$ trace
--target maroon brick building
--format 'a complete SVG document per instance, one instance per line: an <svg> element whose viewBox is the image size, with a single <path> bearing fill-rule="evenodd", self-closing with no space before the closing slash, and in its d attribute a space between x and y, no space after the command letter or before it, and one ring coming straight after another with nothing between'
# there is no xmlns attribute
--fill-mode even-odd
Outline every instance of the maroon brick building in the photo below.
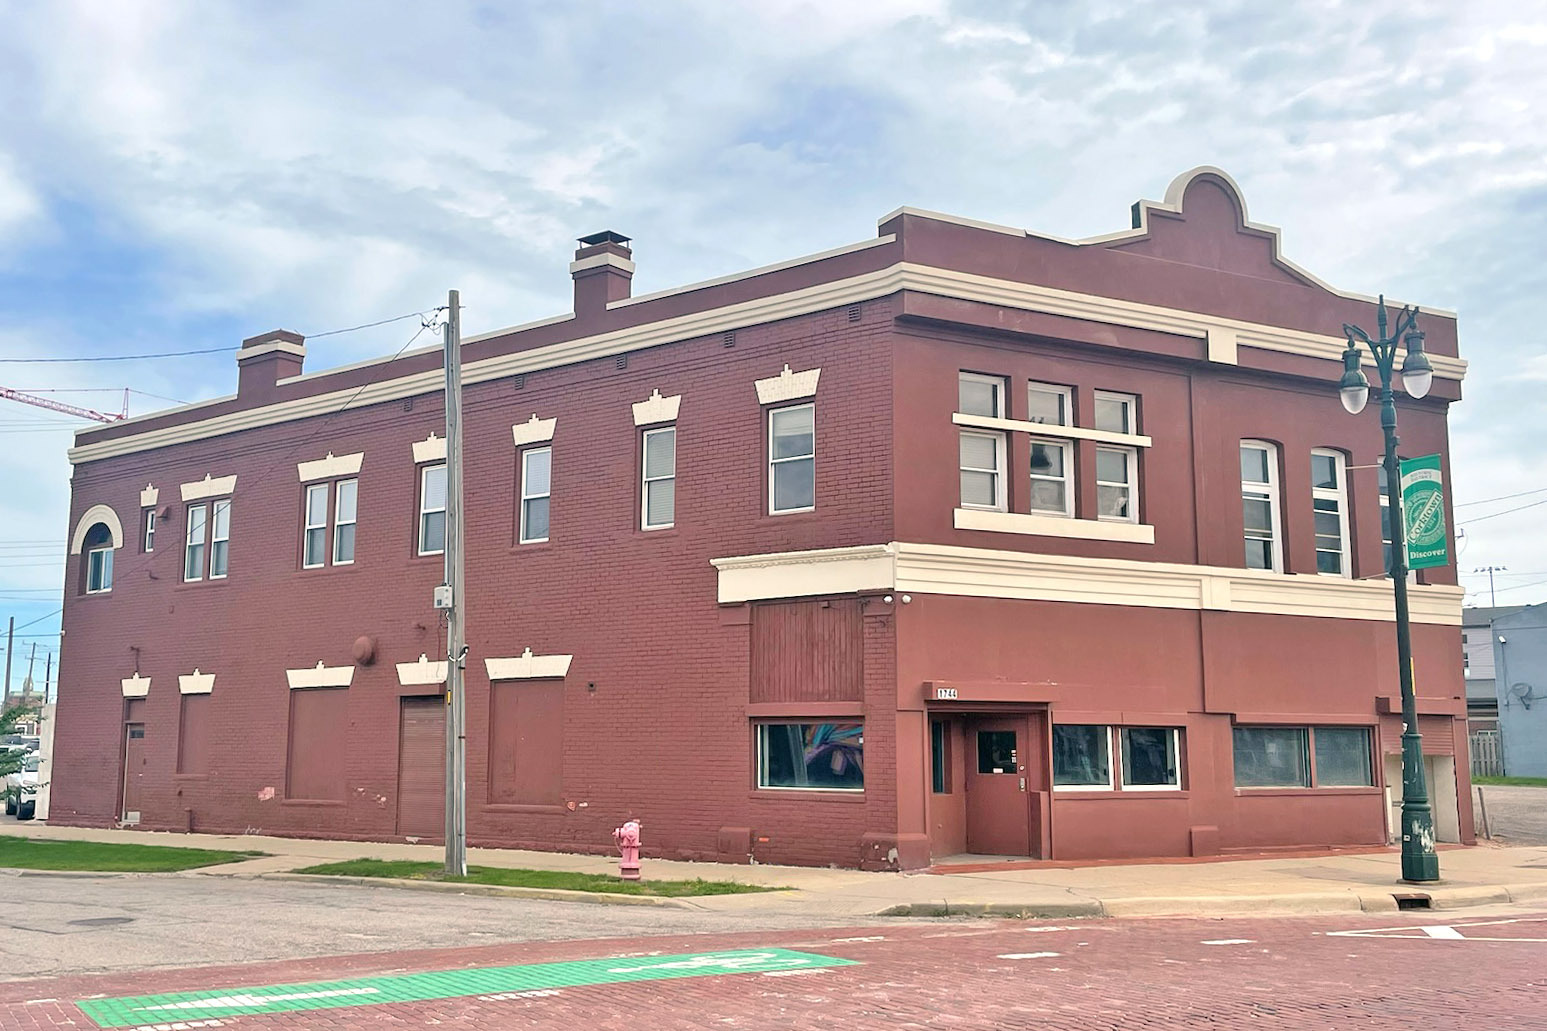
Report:
<svg viewBox="0 0 1547 1031"><path fill-rule="evenodd" d="M465 341L469 826L472 843L599 851L625 816L643 819L648 855L911 868L962 852L1054 858L1165 856L1387 841L1400 791L1394 630L1377 473L1379 419L1344 414L1336 393L1344 321L1373 326L1373 301L1334 290L1281 257L1277 230L1250 222L1237 187L1220 171L1200 168L1175 180L1164 202L1135 205L1132 229L1077 242L905 208L881 220L877 239L703 284L630 297L631 251L615 233L586 238L573 263L574 314ZM304 374L305 341L279 331L244 342L236 395L78 433L51 818L58 823L379 839L439 837L445 637L430 595L442 578L444 451L439 349ZM1440 838L1472 841L1459 635L1461 591L1444 568L1419 574L1412 593L1419 706ZM1404 454L1448 453L1446 415L1463 375L1452 314L1423 316L1437 381L1427 400L1400 402Z"/></svg>

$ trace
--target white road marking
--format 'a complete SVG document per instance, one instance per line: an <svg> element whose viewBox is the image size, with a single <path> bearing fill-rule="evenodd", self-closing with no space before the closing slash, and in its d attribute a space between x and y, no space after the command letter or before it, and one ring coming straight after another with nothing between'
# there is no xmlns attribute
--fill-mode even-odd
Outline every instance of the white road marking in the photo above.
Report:
<svg viewBox="0 0 1547 1031"><path fill-rule="evenodd" d="M865 943L880 942L886 940L884 936L877 935L875 936L868 936L841 938L830 940L829 944L856 943Z"/></svg>
<svg viewBox="0 0 1547 1031"><path fill-rule="evenodd" d="M1041 933L1071 931L1080 930L1085 928L1066 926L1037 926L1020 929L1024 933Z"/></svg>
<svg viewBox="0 0 1547 1031"><path fill-rule="evenodd" d="M378 994L380 990L373 987L327 990L322 991L269 995L242 994L142 1007L138 1008L139 1012L237 1007L264 1007L276 1002L298 1000Z"/></svg>
<svg viewBox="0 0 1547 1031"><path fill-rule="evenodd" d="M781 977L802 976L825 973L826 968L808 968L804 969L798 969L767 971L763 972L762 976L771 977Z"/></svg>
<svg viewBox="0 0 1547 1031"><path fill-rule="evenodd" d="M1535 937L1502 938L1460 933L1471 929L1518 923L1542 924L1547 922L1540 916L1477 921L1452 925L1413 925L1356 930L1326 932L1328 936L1353 937L1373 937L1420 940L1452 940L1530 943L1547 943L1547 938Z"/></svg>
<svg viewBox="0 0 1547 1031"><path fill-rule="evenodd" d="M1255 940L1241 939L1219 939L1215 940L1205 940L1200 943L1207 946L1219 946L1249 944L1253 944Z"/></svg>
<svg viewBox="0 0 1547 1031"><path fill-rule="evenodd" d="M1464 940L1464 936L1452 926L1437 925L1435 926L1425 926L1421 929L1429 938Z"/></svg>
<svg viewBox="0 0 1547 1031"><path fill-rule="evenodd" d="M477 997L479 1001L507 1001L519 999L553 997L561 994L559 990L553 989L541 989L516 992L502 993L491 995L482 995Z"/></svg>
<svg viewBox="0 0 1547 1031"><path fill-rule="evenodd" d="M1017 953L1001 954L996 958L1008 960L1023 960L1047 958L1053 958L1062 955L1056 952L1035 952L1033 953Z"/></svg>

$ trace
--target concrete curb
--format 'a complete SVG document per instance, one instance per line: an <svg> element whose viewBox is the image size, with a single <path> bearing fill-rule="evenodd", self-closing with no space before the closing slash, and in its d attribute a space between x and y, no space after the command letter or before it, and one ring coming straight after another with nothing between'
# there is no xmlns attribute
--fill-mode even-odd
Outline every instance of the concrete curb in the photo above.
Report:
<svg viewBox="0 0 1547 1031"><path fill-rule="evenodd" d="M588 903L592 904L646 906L687 909L693 908L688 899L654 896L640 896L611 893L467 883L449 883L419 880L274 872L246 875L248 879L257 879L394 888L455 894Z"/></svg>
<svg viewBox="0 0 1547 1031"><path fill-rule="evenodd" d="M870 915L878 917L937 917L960 916L990 917L1033 920L1038 919L1063 919L1101 917L1106 915L1102 903L1097 901L1018 903L990 903L937 901L909 903L893 906Z"/></svg>

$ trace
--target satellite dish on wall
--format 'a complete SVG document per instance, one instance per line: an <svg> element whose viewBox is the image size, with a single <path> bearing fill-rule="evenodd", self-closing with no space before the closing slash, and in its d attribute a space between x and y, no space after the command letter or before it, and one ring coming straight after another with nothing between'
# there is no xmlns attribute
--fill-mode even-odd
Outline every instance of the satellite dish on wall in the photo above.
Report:
<svg viewBox="0 0 1547 1031"><path fill-rule="evenodd" d="M1531 684L1522 682L1518 682L1510 686L1510 692L1526 709L1530 709L1530 704L1534 697L1534 690Z"/></svg>

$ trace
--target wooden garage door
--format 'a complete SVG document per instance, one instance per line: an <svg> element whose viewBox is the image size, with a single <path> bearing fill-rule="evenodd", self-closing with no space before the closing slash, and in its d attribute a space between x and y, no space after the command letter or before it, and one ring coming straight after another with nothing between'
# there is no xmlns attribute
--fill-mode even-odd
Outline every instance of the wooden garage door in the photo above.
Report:
<svg viewBox="0 0 1547 1031"><path fill-rule="evenodd" d="M407 836L443 838L444 834L445 754L445 702L440 696L426 697L405 697L401 699L400 736L398 783L398 833Z"/></svg>

